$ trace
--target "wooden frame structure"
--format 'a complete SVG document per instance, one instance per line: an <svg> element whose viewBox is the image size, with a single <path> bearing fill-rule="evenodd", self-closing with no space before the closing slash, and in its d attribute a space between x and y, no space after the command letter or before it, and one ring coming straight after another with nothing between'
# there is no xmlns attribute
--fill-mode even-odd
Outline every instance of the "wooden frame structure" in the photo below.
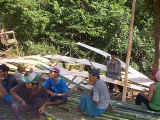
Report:
<svg viewBox="0 0 160 120"><path fill-rule="evenodd" d="M9 31L5 32L1 32L0 35L0 36L4 37L2 36L8 36L10 33L12 36L12 38L11 39L7 37L3 39L3 41L6 47L7 46L12 45L16 45L16 50L18 57L19 55L19 47L18 43L16 39L15 32L13 31ZM1 43L1 39L0 41Z"/></svg>

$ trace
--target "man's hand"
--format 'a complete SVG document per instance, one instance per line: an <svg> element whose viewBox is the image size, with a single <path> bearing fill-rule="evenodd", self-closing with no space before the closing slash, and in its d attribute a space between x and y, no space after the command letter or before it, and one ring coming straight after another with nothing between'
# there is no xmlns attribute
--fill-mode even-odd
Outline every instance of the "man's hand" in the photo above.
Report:
<svg viewBox="0 0 160 120"><path fill-rule="evenodd" d="M52 96L56 96L56 93L52 92L49 94Z"/></svg>
<svg viewBox="0 0 160 120"><path fill-rule="evenodd" d="M92 97L90 92L87 93L89 97Z"/></svg>
<svg viewBox="0 0 160 120"><path fill-rule="evenodd" d="M25 107L27 107L27 105L23 99L21 102L21 104Z"/></svg>
<svg viewBox="0 0 160 120"><path fill-rule="evenodd" d="M40 112L38 113L42 113L40 114L44 113L45 109L45 106L41 106L38 111Z"/></svg>
<svg viewBox="0 0 160 120"><path fill-rule="evenodd" d="M143 91L141 93L142 96L147 96L148 94L148 90L147 89L143 89Z"/></svg>
<svg viewBox="0 0 160 120"><path fill-rule="evenodd" d="M57 94L56 93L49 90L47 90L47 93L52 96L57 96Z"/></svg>

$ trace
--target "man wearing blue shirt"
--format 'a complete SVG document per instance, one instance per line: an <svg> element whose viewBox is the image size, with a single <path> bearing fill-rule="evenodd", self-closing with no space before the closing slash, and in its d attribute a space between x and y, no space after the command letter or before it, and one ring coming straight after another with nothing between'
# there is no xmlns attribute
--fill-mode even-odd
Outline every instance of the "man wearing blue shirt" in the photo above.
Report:
<svg viewBox="0 0 160 120"><path fill-rule="evenodd" d="M42 113L43 112L45 108L45 106L50 105L56 105L61 104L67 101L67 99L68 89L65 81L59 76L59 72L60 72L58 68L54 67L51 67L50 70L49 77L43 84L42 82L42 86L46 87L48 89L47 93L48 92L50 96L49 99L50 100L46 102L43 108L41 108Z"/></svg>

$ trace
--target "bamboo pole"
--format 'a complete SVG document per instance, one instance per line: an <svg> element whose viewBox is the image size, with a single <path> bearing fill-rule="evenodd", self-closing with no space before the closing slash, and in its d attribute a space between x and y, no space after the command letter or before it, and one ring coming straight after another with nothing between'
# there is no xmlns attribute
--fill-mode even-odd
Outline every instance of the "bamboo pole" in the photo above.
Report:
<svg viewBox="0 0 160 120"><path fill-rule="evenodd" d="M127 85L128 79L128 69L130 61L131 52L132 48L132 44L133 32L134 18L135 14L136 0L133 0L132 4L132 8L131 12L132 10L131 16L130 29L129 36L128 47L128 51L126 59L126 64L125 73L125 77L123 90L122 101L125 102L126 100Z"/></svg>

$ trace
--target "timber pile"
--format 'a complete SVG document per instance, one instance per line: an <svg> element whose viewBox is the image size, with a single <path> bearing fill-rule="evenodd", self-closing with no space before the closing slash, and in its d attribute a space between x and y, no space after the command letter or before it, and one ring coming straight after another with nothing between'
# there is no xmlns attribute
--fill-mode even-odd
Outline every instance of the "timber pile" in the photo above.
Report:
<svg viewBox="0 0 160 120"><path fill-rule="evenodd" d="M12 70L13 71L15 71L17 67L17 64L21 63L25 64L29 69L30 67L34 69L38 72L45 73L46 70L52 65L56 65L60 70L61 71L60 74L67 82L70 89L70 94L68 100L69 101L65 104L57 106L58 108L69 111L69 113L72 109L76 108L79 102L80 94L75 92L74 93L74 89L78 90L79 88L82 90L88 90L92 88L93 87L85 84L86 83L85 79L88 75L86 72L82 73L83 72L78 72L68 71L67 69L63 68L61 64L55 60L55 61L51 58L49 59L45 57L39 56L30 56L28 57L24 57L12 59L2 59L1 58L0 63L4 63L8 65ZM149 111L144 108L145 107L134 105L135 104L124 103L117 101L112 100L111 102L113 106L115 112L113 113L106 112L106 113L100 116L95 118L95 120L155 120L159 119L160 113L156 112ZM0 111L0 115L4 112L5 114L6 110L5 109L1 109ZM50 116L50 114L47 115Z"/></svg>

